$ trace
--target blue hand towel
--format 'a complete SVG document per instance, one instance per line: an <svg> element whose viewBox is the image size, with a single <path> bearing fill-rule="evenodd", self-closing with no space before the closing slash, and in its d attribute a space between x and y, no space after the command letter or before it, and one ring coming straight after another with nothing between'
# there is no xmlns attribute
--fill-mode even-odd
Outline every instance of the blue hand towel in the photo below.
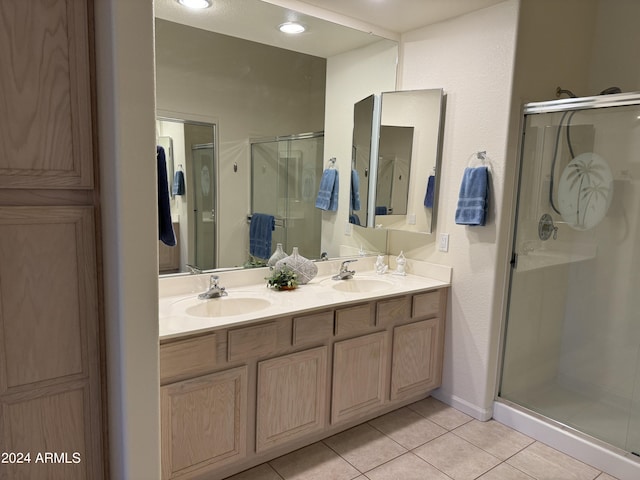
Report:
<svg viewBox="0 0 640 480"><path fill-rule="evenodd" d="M185 183L184 172L180 170L175 172L173 181L172 190L173 195L185 195Z"/></svg>
<svg viewBox="0 0 640 480"><path fill-rule="evenodd" d="M354 211L358 211L361 207L360 203L359 188L359 176L357 170L352 169L351 176L351 209Z"/></svg>
<svg viewBox="0 0 640 480"><path fill-rule="evenodd" d="M356 225L361 225L360 220L357 214L353 213L350 215L349 216L349 223Z"/></svg>
<svg viewBox="0 0 640 480"><path fill-rule="evenodd" d="M465 169L460 189L458 204L455 215L455 224L475 226L481 226L485 225L488 197L488 168L484 166L473 168L469 167Z"/></svg>
<svg viewBox="0 0 640 480"><path fill-rule="evenodd" d="M425 197L424 202L424 206L428 208L433 208L434 201L435 181L435 176L431 175L428 179Z"/></svg>
<svg viewBox="0 0 640 480"><path fill-rule="evenodd" d="M318 208L324 210L336 211L338 207L338 200L339 182L337 169L332 168L324 170L321 180L319 189L315 205Z"/></svg>
<svg viewBox="0 0 640 480"><path fill-rule="evenodd" d="M273 215L257 213L253 213L251 217L250 228L250 254L261 259L269 259L271 255L272 232L275 228L275 219Z"/></svg>
<svg viewBox="0 0 640 480"><path fill-rule="evenodd" d="M158 214L159 240L169 246L176 246L176 241L171 218L168 184L168 177L166 167L166 160L164 148L157 145L157 178L158 200Z"/></svg>

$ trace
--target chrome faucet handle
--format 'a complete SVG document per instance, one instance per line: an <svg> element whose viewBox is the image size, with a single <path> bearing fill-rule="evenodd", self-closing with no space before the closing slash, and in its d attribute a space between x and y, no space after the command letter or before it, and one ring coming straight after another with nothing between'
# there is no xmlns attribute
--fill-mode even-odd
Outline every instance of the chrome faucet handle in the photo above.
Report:
<svg viewBox="0 0 640 480"><path fill-rule="evenodd" d="M353 262L357 262L357 259L348 259L350 260L346 260L341 263L340 271L346 271L348 264L352 263Z"/></svg>
<svg viewBox="0 0 640 480"><path fill-rule="evenodd" d="M210 280L210 287L218 287L219 277L218 275L211 275Z"/></svg>
<svg viewBox="0 0 640 480"><path fill-rule="evenodd" d="M334 275L331 279L337 280L341 280L350 279L356 272L353 270L348 270L347 266L351 263L357 261L357 259L349 259L351 260L346 260L342 262L338 274Z"/></svg>

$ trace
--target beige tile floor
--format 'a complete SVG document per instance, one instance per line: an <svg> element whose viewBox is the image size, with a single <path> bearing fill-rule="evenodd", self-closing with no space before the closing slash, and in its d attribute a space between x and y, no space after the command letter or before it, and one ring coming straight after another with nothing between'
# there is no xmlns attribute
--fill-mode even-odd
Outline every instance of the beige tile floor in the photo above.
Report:
<svg viewBox="0 0 640 480"><path fill-rule="evenodd" d="M429 396L420 401L301 449L233 476L230 480L476 480L616 480L609 475L553 449L493 420L481 422Z"/></svg>

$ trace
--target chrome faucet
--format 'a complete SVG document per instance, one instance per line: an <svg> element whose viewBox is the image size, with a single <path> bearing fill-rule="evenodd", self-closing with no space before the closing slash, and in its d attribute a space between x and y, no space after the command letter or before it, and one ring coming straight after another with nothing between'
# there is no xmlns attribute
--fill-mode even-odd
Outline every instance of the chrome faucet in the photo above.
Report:
<svg viewBox="0 0 640 480"><path fill-rule="evenodd" d="M198 295L198 299L205 299L218 298L222 296L226 296L227 293L224 287L220 287L218 283L220 277L216 275L212 275L210 278L210 285L208 290Z"/></svg>
<svg viewBox="0 0 640 480"><path fill-rule="evenodd" d="M340 270L337 274L332 277L333 280L342 280L351 279L356 272L353 270L348 270L348 265L353 262L357 262L357 259L347 260L343 261L341 265Z"/></svg>

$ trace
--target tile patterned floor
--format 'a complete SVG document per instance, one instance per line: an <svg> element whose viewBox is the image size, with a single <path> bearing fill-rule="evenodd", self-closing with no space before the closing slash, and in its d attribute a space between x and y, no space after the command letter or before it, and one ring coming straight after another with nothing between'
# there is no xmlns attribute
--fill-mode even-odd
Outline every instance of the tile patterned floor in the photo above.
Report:
<svg viewBox="0 0 640 480"><path fill-rule="evenodd" d="M555 450L495 421L481 422L429 396L420 401L301 449L231 477L227 480L457 480L617 480L611 476Z"/></svg>

